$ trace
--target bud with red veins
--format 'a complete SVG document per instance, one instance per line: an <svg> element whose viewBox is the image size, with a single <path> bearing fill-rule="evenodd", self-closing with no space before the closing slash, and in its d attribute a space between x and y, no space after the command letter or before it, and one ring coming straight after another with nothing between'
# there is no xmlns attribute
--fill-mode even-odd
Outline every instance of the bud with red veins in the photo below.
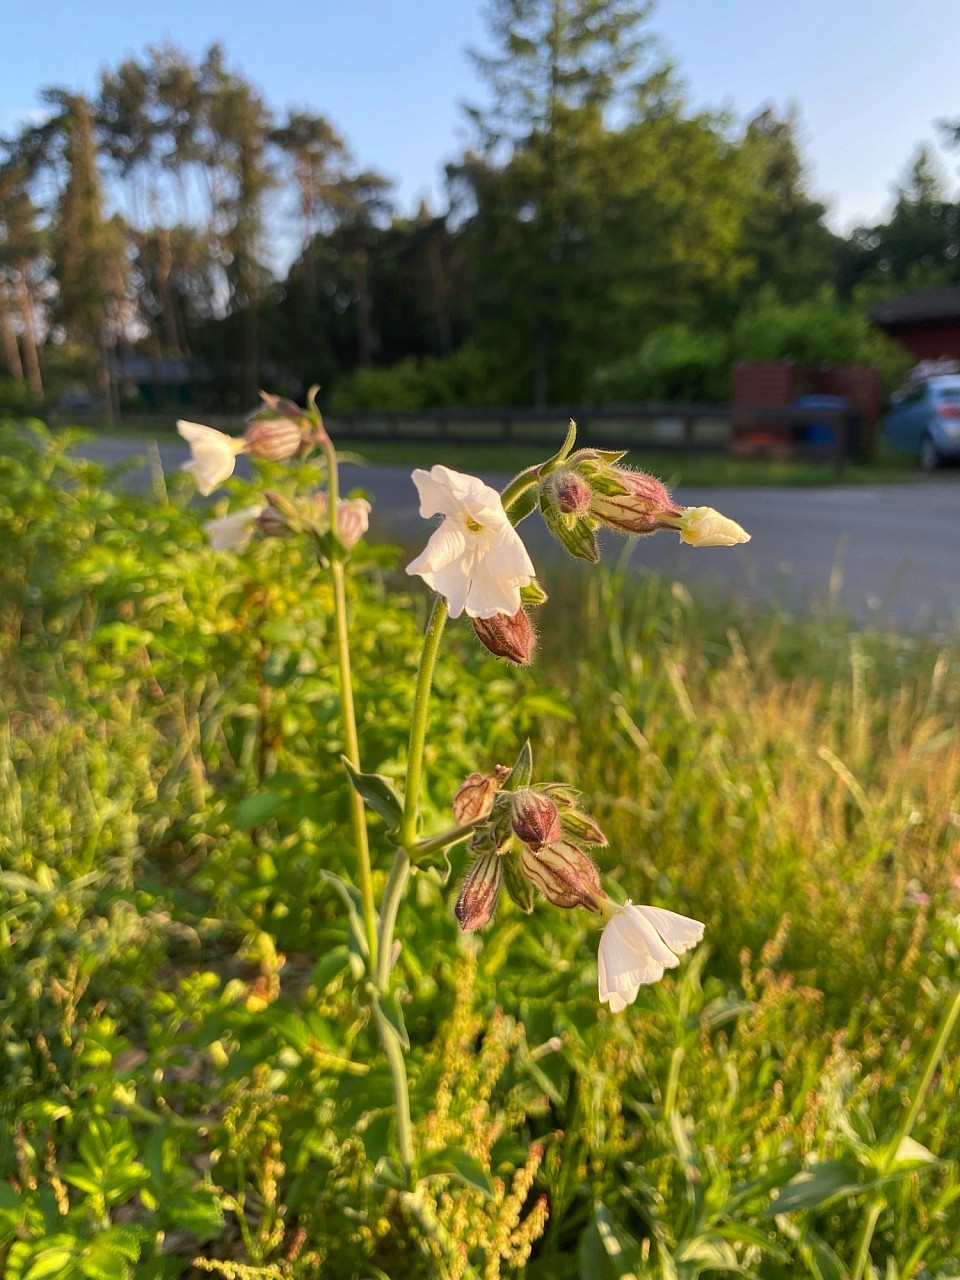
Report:
<svg viewBox="0 0 960 1280"><path fill-rule="evenodd" d="M589 910L600 911L599 902L606 897L602 889L598 871L590 856L569 842L558 840L538 852L526 847L521 852L521 865L524 876L554 905L566 909L582 906Z"/></svg>
<svg viewBox="0 0 960 1280"><path fill-rule="evenodd" d="M581 843L604 847L608 844L607 838L594 820L577 810L572 808L561 813L561 823L563 834L567 839Z"/></svg>
<svg viewBox="0 0 960 1280"><path fill-rule="evenodd" d="M495 852L476 858L465 879L455 906L455 915L464 931L473 931L486 925L492 917L499 894L503 875L502 858Z"/></svg>
<svg viewBox="0 0 960 1280"><path fill-rule="evenodd" d="M499 612L488 618L471 618L478 639L494 656L503 657L519 665L529 665L536 643L536 634L525 610L522 605L517 612L510 616Z"/></svg>
<svg viewBox="0 0 960 1280"><path fill-rule="evenodd" d="M673 520L680 515L683 509L673 502L665 485L658 479L644 473L611 467L610 474L622 492L618 493L603 492L599 487L593 489L589 506L590 515L604 525L624 533L642 536L673 525Z"/></svg>
<svg viewBox="0 0 960 1280"><path fill-rule="evenodd" d="M252 457L267 461L281 461L290 459L300 451L303 442L300 423L284 417L256 419L248 426L244 434L246 450Z"/></svg>
<svg viewBox="0 0 960 1280"><path fill-rule="evenodd" d="M562 832L560 814L554 802L546 796L525 786L519 789L514 795L511 807L511 825L514 833L522 843L537 851L562 838Z"/></svg>

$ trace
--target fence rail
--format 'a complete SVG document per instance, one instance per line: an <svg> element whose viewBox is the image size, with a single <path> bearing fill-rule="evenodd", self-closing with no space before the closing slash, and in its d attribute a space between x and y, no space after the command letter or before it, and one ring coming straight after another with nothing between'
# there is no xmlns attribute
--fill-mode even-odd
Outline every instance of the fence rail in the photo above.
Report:
<svg viewBox="0 0 960 1280"><path fill-rule="evenodd" d="M423 413L396 411L344 411L325 414L326 423L340 442L390 440L490 444L519 444L548 447L557 444L559 424L572 417L577 423L579 445L659 451L832 462L839 477L847 461L859 455L862 416L840 408L813 409L691 404L648 404L625 406L568 406L541 411L518 408L490 410L475 409L441 410Z"/></svg>

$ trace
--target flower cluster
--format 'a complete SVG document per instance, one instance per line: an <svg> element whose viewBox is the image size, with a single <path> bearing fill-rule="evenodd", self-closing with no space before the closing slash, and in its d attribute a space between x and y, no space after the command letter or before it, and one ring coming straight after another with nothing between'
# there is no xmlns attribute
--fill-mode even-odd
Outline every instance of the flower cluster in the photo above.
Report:
<svg viewBox="0 0 960 1280"><path fill-rule="evenodd" d="M476 825L470 847L473 858L458 895L454 912L464 932L483 928L493 916L502 887L523 911L532 911L535 889L553 905L565 909L582 907L603 917L606 922L599 944L598 981L600 998L617 1013L635 1000L641 985L658 981L667 969L678 965L678 957L701 940L705 927L698 921L661 908L614 903L602 888L598 870L587 848L606 846L607 839L595 821L577 808L577 792L559 783L531 787L526 780L532 767L527 747L512 770L499 765L489 774L472 773L458 789L452 805L457 823Z"/></svg>

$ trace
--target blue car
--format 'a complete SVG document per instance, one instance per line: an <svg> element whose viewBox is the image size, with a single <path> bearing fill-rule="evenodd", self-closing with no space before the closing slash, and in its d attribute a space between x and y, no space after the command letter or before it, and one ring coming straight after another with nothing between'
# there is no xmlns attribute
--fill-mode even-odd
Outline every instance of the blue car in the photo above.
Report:
<svg viewBox="0 0 960 1280"><path fill-rule="evenodd" d="M960 375L946 375L916 379L892 397L890 410L883 422L884 437L891 446L913 452L924 470L934 470L946 460L960 460Z"/></svg>

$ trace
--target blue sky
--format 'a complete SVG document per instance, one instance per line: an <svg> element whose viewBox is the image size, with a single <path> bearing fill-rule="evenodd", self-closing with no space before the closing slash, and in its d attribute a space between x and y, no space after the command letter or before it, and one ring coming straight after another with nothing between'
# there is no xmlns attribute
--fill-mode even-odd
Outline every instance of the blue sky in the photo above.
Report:
<svg viewBox="0 0 960 1280"><path fill-rule="evenodd" d="M100 69L167 37L197 55L213 40L223 41L231 62L259 87L272 107L308 106L327 115L344 135L361 164L379 169L397 182L402 207L412 209L422 195L439 204L443 161L456 157L468 134L459 103L484 97L463 48L486 44L482 0L273 0L254 6L218 0L168 0L154 5L128 0L37 0L16 4L5 22L4 73L0 85L0 132L7 131L40 106L36 90L46 83L93 91ZM829 204L831 225L842 230L880 217L917 144L937 142L935 119L960 116L960 2L954 0L672 0L659 0L650 25L685 83L693 105L726 109L743 120L769 102L781 110L796 105L813 192ZM960 158L942 151L944 177L955 192Z"/></svg>

